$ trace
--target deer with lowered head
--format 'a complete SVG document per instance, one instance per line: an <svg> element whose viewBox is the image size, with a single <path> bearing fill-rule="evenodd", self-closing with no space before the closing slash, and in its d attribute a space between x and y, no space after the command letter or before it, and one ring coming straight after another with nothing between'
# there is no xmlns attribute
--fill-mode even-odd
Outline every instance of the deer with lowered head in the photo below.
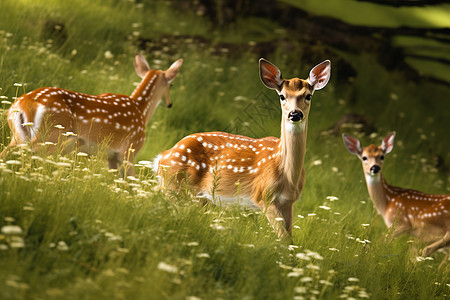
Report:
<svg viewBox="0 0 450 300"><path fill-rule="evenodd" d="M146 127L161 100L164 99L167 107L171 107L172 103L170 97L169 90L171 83L175 78L182 64L182 59L177 60L166 70L151 70L144 56L136 53L134 60L135 71L143 79L130 96L108 93L97 95L91 95L54 87L44 87L25 94L15 100L8 111L7 120L13 136L9 145L0 155L5 156L10 148L16 145L30 143L33 150L38 150L40 141L50 145L58 142L62 133L69 133L67 140L62 144L63 152L70 152L77 141L80 150L90 154L96 153L99 143L107 142L109 169L117 169L125 162L131 164L127 169L128 174L134 174L132 164L135 156L144 144ZM56 150L54 146L49 152Z"/></svg>

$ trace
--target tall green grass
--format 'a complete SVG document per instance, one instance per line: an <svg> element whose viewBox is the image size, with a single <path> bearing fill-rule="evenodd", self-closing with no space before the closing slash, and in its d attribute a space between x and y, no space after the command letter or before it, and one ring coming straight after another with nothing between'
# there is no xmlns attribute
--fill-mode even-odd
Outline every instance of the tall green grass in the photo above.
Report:
<svg viewBox="0 0 450 300"><path fill-rule="evenodd" d="M217 299L334 299L338 298L409 299L441 299L449 296L448 262L438 269L445 254L437 253L423 261L416 261L421 244L407 236L393 239L373 207L367 193L358 161L344 149L340 136L327 135L326 130L345 113L355 112L367 115L379 131L369 137L350 129L349 133L358 135L364 144L380 142L383 135L395 129L398 133L394 151L386 158L385 174L389 183L435 193L448 193L450 177L445 167L449 160L447 130L449 123L448 88L428 83L419 85L405 81L399 74L390 74L367 55L356 57L337 53L354 64L359 74L347 87L337 86L335 77L327 87L314 95L309 123L309 133L305 165L307 176L302 196L295 206L293 245L289 246L279 242L263 214L234 207L202 206L186 191L176 194L157 189L155 177L145 162L136 166L136 176L121 180L117 173L108 171L102 155L87 158L75 152L65 156L38 157L23 146L0 163L0 292L1 299ZM80 0L70 4L60 1L6 1L3 5L5 18L0 19L0 93L5 101L13 101L16 95L43 86L56 86L94 94L108 92L130 94L138 77L134 73L132 63L138 37L149 39L156 45L160 39L173 39L174 45L145 54L151 66L166 68L177 58L184 57L184 63L171 91L173 109L158 108L147 130L147 142L135 161L149 160L187 134L201 131L222 130L254 136L279 136L279 106L277 96L261 84L258 75L258 57L250 52L239 55L215 55L214 41L220 41L221 35L206 20L188 12L179 13L164 2L103 1L94 3ZM279 66L285 77L306 77L314 63L303 57L309 65L292 65L291 61L300 61L296 53L274 53L269 59ZM68 38L61 44L49 40L39 31L48 18L64 22ZM213 41L211 45L201 46L194 43L175 44L178 35L200 35ZM2 107L0 144L9 143L5 112L9 105L5 102ZM436 166L437 155L444 161L444 166ZM27 83L19 87L13 83Z"/></svg>

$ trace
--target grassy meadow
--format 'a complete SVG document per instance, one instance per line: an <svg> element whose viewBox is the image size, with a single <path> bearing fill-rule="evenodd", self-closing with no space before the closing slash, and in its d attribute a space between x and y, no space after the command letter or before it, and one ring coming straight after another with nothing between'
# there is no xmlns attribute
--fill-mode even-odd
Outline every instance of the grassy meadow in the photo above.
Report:
<svg viewBox="0 0 450 300"><path fill-rule="evenodd" d="M200 12L187 9L178 10L165 1L85 0L61 1L3 0L0 24L0 151L11 139L5 113L17 95L45 86L55 86L91 94L110 92L130 95L139 80L133 69L133 56L138 50L145 55L151 67L164 69L181 56L184 62L171 90L172 108L159 107L147 129L147 141L136 160L136 176L123 179L107 168L104 152L90 158L76 152L65 155L36 156L25 147L19 148L0 163L0 299L187 299L444 299L450 297L450 266L448 260L439 268L446 253L436 253L431 257L418 259L417 250L424 247L408 235L393 239L375 210L368 195L359 161L345 150L340 136L327 130L346 113L364 114L376 129L365 135L355 126L346 127L343 131L358 136L364 145L381 142L382 137L394 129L397 133L394 151L386 157L384 173L389 183L430 193L450 193L449 87L441 84L408 81L399 73L388 72L369 54L353 55L334 49L316 48L320 60L314 61L303 55L301 47L285 28L265 19L238 19L239 26L217 28ZM220 130L257 137L280 135L279 101L276 93L265 88L258 78L258 43L277 43L280 39L289 41L289 47L282 43L265 58L276 64L286 78L306 78L311 67L327 58L320 53L330 53L349 62L358 73L350 80L342 80L333 75L327 87L315 93L310 114L306 160L306 185L294 211L293 246L279 242L262 213L236 207L202 206L184 190L179 194L161 192L156 186L156 179L147 162L186 135L195 132Z"/></svg>

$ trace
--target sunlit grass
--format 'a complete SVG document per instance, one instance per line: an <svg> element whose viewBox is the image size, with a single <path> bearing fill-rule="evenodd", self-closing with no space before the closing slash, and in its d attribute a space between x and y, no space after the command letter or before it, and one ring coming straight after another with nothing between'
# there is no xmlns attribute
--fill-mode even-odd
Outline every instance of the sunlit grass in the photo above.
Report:
<svg viewBox="0 0 450 300"><path fill-rule="evenodd" d="M77 299L84 298L107 299L305 299L370 298L377 299L446 298L449 294L448 263L438 269L444 253L417 262L412 237L391 238L380 216L376 214L367 192L359 161L345 150L340 137L323 133L346 112L357 112L370 116L379 132L365 137L354 128L348 128L349 133L357 135L363 143L380 143L381 135L396 129L398 136L394 151L386 158L385 175L389 183L436 193L450 192L448 172L436 166L434 159L439 153L445 162L449 161L447 132L449 115L446 103L429 97L446 99L449 90L428 84L417 86L383 70L372 57L346 57L358 71L358 77L346 88L353 93L339 93L334 80L323 90L317 92L312 101L305 168L308 175L301 199L295 204L293 238L294 244L289 246L279 242L263 214L234 207L202 206L184 190L179 194L165 193L158 188L150 163L153 157L189 133L213 130L225 130L257 137L272 135L279 136L279 102L275 92L266 89L258 79L257 57L250 52L231 59L225 52L217 54L212 45L202 46L192 43L182 46L175 45L146 54L151 67L167 68L176 58L183 57L184 63L171 91L174 106L170 110L160 107L148 127L146 144L136 159L136 176L122 179L117 172L107 170L104 153L90 157L77 151L65 155L37 155L24 146L16 149L0 163L0 298L11 299ZM61 12L73 34L61 48L32 32L29 24L18 25L10 18L0 34L0 116L1 146L10 143L5 113L14 98L27 91L43 86L56 86L94 94L108 92L130 94L138 78L133 69L132 58L136 50L136 36L159 39L177 27L180 34L192 32L207 35L208 21L177 13L164 3L146 3L142 8L129 1L111 1L87 4L80 0L80 15L71 13L49 1L47 7L38 1L28 8L29 1L7 1L12 16L18 16L16 8L34 21ZM307 76L308 66L290 64L289 55L274 53L269 59L278 65L286 78ZM94 30L96 24L108 16L115 17Z"/></svg>

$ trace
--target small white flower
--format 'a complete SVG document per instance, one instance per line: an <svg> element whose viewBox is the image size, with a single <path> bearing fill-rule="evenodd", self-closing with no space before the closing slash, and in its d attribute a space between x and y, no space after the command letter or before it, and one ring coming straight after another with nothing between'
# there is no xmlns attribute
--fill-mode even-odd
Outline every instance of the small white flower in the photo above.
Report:
<svg viewBox="0 0 450 300"><path fill-rule="evenodd" d="M61 251L68 251L69 249L68 245L63 241L58 241L56 248Z"/></svg>
<svg viewBox="0 0 450 300"><path fill-rule="evenodd" d="M323 257L319 254L315 252L307 250L306 251L306 255L313 258L317 260L323 260Z"/></svg>
<svg viewBox="0 0 450 300"><path fill-rule="evenodd" d="M207 253L200 253L196 255L198 258L210 258L210 255Z"/></svg>
<svg viewBox="0 0 450 300"><path fill-rule="evenodd" d="M327 196L326 199L328 199L330 201L335 201L339 200L338 197L334 196Z"/></svg>
<svg viewBox="0 0 450 300"><path fill-rule="evenodd" d="M315 166L323 165L322 164L322 160L315 160L315 162L314 160L312 164Z"/></svg>
<svg viewBox="0 0 450 300"><path fill-rule="evenodd" d="M308 261L312 259L306 254L304 253L297 253L296 256L297 258Z"/></svg>
<svg viewBox="0 0 450 300"><path fill-rule="evenodd" d="M58 124L58 125L53 126L58 129L64 129L65 127L61 125Z"/></svg>
<svg viewBox="0 0 450 300"><path fill-rule="evenodd" d="M318 207L325 210L329 210L332 208L323 205Z"/></svg>
<svg viewBox="0 0 450 300"><path fill-rule="evenodd" d="M89 155L87 153L83 152L79 152L78 151L77 156L82 157L86 157Z"/></svg>
<svg viewBox="0 0 450 300"><path fill-rule="evenodd" d="M1 232L6 235L19 235L23 232L21 227L16 225L6 225L1 228Z"/></svg>
<svg viewBox="0 0 450 300"><path fill-rule="evenodd" d="M78 135L73 132L67 131L69 132L62 133L63 136L68 136L66 137L72 136L76 137Z"/></svg>
<svg viewBox="0 0 450 300"><path fill-rule="evenodd" d="M301 294L305 294L307 292L306 287L295 287L294 290L295 292Z"/></svg>
<svg viewBox="0 0 450 300"><path fill-rule="evenodd" d="M158 266L157 267L159 270L174 274L178 273L178 267L168 264L164 262L159 262Z"/></svg>
<svg viewBox="0 0 450 300"><path fill-rule="evenodd" d="M9 246L12 248L23 248L25 247L25 243L22 237L16 236L14 236L9 243Z"/></svg>
<svg viewBox="0 0 450 300"><path fill-rule="evenodd" d="M70 167L73 166L69 163L63 162L58 162L54 165L58 167L64 167L62 168L66 167Z"/></svg>
<svg viewBox="0 0 450 300"><path fill-rule="evenodd" d="M105 51L104 56L106 59L110 59L114 58L114 56L111 51L107 50L109 51Z"/></svg>
<svg viewBox="0 0 450 300"><path fill-rule="evenodd" d="M35 124L32 122L27 122L20 124L23 126L27 126L31 127Z"/></svg>

